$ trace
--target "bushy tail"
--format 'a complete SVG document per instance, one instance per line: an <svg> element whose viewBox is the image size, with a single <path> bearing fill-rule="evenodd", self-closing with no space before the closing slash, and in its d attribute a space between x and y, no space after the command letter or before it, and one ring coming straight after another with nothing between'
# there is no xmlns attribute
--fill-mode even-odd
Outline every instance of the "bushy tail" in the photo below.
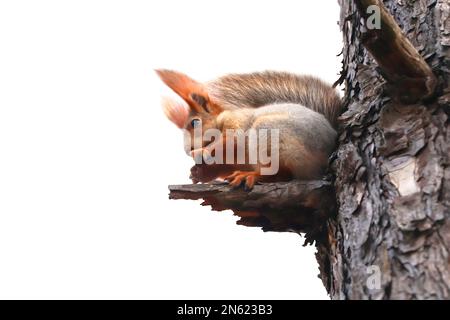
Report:
<svg viewBox="0 0 450 320"><path fill-rule="evenodd" d="M266 71L246 74L230 74L207 83L208 92L211 98L215 100L222 106L229 109L246 107L253 108L276 103L294 103L302 105L324 115L335 128L336 123L342 107L342 102L336 90L322 80L312 76L306 76L293 74L285 72Z"/></svg>

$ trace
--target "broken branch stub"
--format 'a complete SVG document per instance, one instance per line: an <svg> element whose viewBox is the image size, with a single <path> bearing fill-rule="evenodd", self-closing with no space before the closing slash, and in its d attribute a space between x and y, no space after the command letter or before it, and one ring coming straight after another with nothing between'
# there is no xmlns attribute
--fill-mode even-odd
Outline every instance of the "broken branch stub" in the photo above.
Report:
<svg viewBox="0 0 450 320"><path fill-rule="evenodd" d="M377 0L354 0L359 13L364 19L366 26L366 32L361 35L362 43L370 53L379 65L381 75L388 81L388 91L396 100L407 104L431 97L434 93L438 82L430 67L405 35L392 16L387 10L381 1ZM368 20L372 14L379 14L379 24L376 26L369 25ZM378 8L378 12L371 11L371 8Z"/></svg>

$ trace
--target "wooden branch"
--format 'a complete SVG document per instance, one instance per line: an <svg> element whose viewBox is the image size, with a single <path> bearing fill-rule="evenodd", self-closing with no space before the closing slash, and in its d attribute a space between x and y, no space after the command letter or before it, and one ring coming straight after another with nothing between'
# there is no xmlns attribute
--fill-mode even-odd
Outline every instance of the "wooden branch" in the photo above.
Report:
<svg viewBox="0 0 450 320"><path fill-rule="evenodd" d="M365 19L367 30L363 35L362 40L363 44L375 59L380 67L382 76L386 79L389 85L389 90L393 97L404 103L414 103L421 99L428 98L434 94L437 84L437 80L430 67L404 34L401 29L380 0L354 0L360 14ZM369 28L367 23L369 18L373 13L367 13L368 6L377 6L380 10L380 28Z"/></svg>
<svg viewBox="0 0 450 320"><path fill-rule="evenodd" d="M177 185L169 185L169 199L188 199L193 200L204 199L203 205L210 205L213 210L219 211L229 209L241 218L237 223L244 226L261 227L265 231L280 231L303 232L307 234L307 243L318 239L327 218L335 214L336 208L333 185L328 181L323 180L311 181L294 181L289 182L267 183L255 185L251 191L246 191L241 188L235 189L224 183Z"/></svg>

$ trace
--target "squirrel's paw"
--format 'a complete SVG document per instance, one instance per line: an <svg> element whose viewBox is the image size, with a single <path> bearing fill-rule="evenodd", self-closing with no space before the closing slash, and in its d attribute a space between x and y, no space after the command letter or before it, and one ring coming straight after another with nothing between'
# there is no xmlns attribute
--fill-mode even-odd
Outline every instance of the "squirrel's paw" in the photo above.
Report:
<svg viewBox="0 0 450 320"><path fill-rule="evenodd" d="M208 178L207 171L205 165L196 165L192 167L190 171L190 178L194 184L196 184L200 182L205 182L209 180L210 178L209 176Z"/></svg>
<svg viewBox="0 0 450 320"><path fill-rule="evenodd" d="M213 165L208 165L203 163L201 164L197 164L192 167L190 171L190 178L194 184L199 183L199 182L204 183L212 181L219 177L221 174L220 169L222 168L221 166ZM229 173L230 171L226 172Z"/></svg>
<svg viewBox="0 0 450 320"><path fill-rule="evenodd" d="M234 173L230 175L225 178L229 183L230 186L235 187L239 187L245 180L245 189L250 190L254 187L255 183L259 180L260 176L259 172L253 171L235 171Z"/></svg>

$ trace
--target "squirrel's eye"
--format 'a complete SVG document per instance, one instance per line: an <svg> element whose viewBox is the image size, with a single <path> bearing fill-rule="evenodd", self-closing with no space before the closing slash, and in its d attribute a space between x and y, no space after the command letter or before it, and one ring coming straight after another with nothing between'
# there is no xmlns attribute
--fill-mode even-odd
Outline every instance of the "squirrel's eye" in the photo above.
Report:
<svg viewBox="0 0 450 320"><path fill-rule="evenodd" d="M198 127L200 124L200 119L193 119L191 122L191 126L194 128Z"/></svg>

